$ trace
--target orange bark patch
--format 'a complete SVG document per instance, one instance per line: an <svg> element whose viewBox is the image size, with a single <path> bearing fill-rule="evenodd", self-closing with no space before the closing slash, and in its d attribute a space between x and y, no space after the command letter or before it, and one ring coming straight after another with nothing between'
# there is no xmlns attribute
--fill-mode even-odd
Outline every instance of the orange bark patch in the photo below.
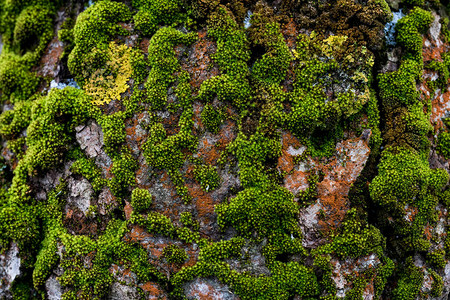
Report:
<svg viewBox="0 0 450 300"><path fill-rule="evenodd" d="M432 106L430 120L436 133L440 130L439 129L445 127L442 121L442 118L446 117L450 109L450 93L447 88L443 91L439 90L434 94L427 84L427 79L436 79L438 75L435 71L425 69L423 76L425 80L419 83L418 89L421 93L421 99L432 99ZM435 41L424 37L422 50L423 60L425 65L434 60L442 61L442 57L441 55L449 50L449 45L439 40Z"/></svg>
<svg viewBox="0 0 450 300"><path fill-rule="evenodd" d="M214 66L210 55L216 52L216 44L207 38L207 32L203 30L199 32L197 41L192 45L192 50L190 55L187 60L181 63L182 69L188 71L190 75L191 79L190 83L197 92L202 82L210 78L218 75L219 73L217 66Z"/></svg>
<svg viewBox="0 0 450 300"><path fill-rule="evenodd" d="M198 183L195 182L191 184L186 185L188 186L189 194L191 195L193 203L195 203L199 218L203 218L208 217L214 213L214 201L210 195L210 194L206 192L202 189Z"/></svg>
<svg viewBox="0 0 450 300"><path fill-rule="evenodd" d="M286 43L288 46L288 47L292 49L293 48L296 46L296 41L298 34L296 23L295 23L293 18L291 18L287 24L282 28L282 32L284 36Z"/></svg>
<svg viewBox="0 0 450 300"><path fill-rule="evenodd" d="M40 66L36 71L39 76L48 77L55 77L59 70L58 66L60 59L60 57L64 49L62 42L58 40L57 36L52 39L52 41L48 45L43 56L41 58L39 65Z"/></svg>
<svg viewBox="0 0 450 300"><path fill-rule="evenodd" d="M145 283L140 285L140 287L141 289L149 294L147 299L168 299L163 290L161 290L157 283L151 282L147 282Z"/></svg>
<svg viewBox="0 0 450 300"><path fill-rule="evenodd" d="M291 192L295 195L299 193L299 192L307 189L309 185L308 182L308 174L304 172L297 170L293 170L295 171L291 174L287 175L285 179L285 184L284 186Z"/></svg>
<svg viewBox="0 0 450 300"><path fill-rule="evenodd" d="M139 45L140 50L145 54L148 54L148 48L150 40L149 38L143 38Z"/></svg>
<svg viewBox="0 0 450 300"><path fill-rule="evenodd" d="M127 220L129 220L131 216L131 214L133 211L133 209L131 205L128 201L124 201L126 202L126 204L124 208L125 215Z"/></svg>

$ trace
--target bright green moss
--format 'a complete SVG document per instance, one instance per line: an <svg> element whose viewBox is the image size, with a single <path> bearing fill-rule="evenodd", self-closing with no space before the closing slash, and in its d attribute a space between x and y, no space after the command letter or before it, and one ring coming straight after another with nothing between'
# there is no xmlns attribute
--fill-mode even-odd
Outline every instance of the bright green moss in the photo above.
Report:
<svg viewBox="0 0 450 300"><path fill-rule="evenodd" d="M174 25L185 20L186 16L182 12L182 1L178 0L164 0L160 1L138 0L133 0L132 5L140 11L134 16L135 27L145 35L151 36L157 29L160 24Z"/></svg>
<svg viewBox="0 0 450 300"><path fill-rule="evenodd" d="M45 282L48 277L51 273L52 268L54 268L58 260L56 235L47 232L47 235L44 239L41 245L41 248L37 257L33 272L33 284L36 289L39 289Z"/></svg>
<svg viewBox="0 0 450 300"><path fill-rule="evenodd" d="M125 128L125 113L121 111L110 115L103 115L99 122L102 127L103 133L103 138L105 146L106 153L113 153L117 151L121 144L125 142L126 135Z"/></svg>
<svg viewBox="0 0 450 300"><path fill-rule="evenodd" d="M121 157L113 158L113 163L111 169L111 173L115 176L107 183L114 195L119 196L123 195L128 192L129 188L135 185L136 181L135 176L135 172L137 168L137 164L135 160L130 153L125 151L120 154Z"/></svg>
<svg viewBox="0 0 450 300"><path fill-rule="evenodd" d="M147 210L151 206L152 200L152 196L149 191L144 189L137 188L135 189L134 189L131 195L131 204L134 209L138 211L142 211Z"/></svg>
<svg viewBox="0 0 450 300"><path fill-rule="evenodd" d="M80 85L84 85L86 68L91 66L86 65L93 48L106 49L112 37L119 34L127 34L126 30L116 23L121 22L126 22L131 18L131 14L127 6L122 3L111 1L100 1L91 6L79 15L73 30L74 40L75 46L68 58L68 66L70 71L75 77Z"/></svg>
<svg viewBox="0 0 450 300"><path fill-rule="evenodd" d="M430 88L431 87L434 91L437 87L438 88L442 90L445 90L448 84L448 80L450 76L449 67L446 63L446 61L442 62L437 60L432 60L427 66L426 64L426 68L437 72L439 76L437 80L433 81L429 81Z"/></svg>
<svg viewBox="0 0 450 300"><path fill-rule="evenodd" d="M159 281L163 281L164 277L157 271L155 267L149 264L147 259L147 255L144 249L132 244L124 243L122 239L127 230L126 223L118 220L113 220L108 225L107 229L97 240L93 240L85 236L75 236L67 234L61 234L61 241L65 248L61 265L66 270L59 279L62 286L67 286L71 288L63 295L63 299L71 299L75 294L79 297L92 299L105 297L114 279L109 270L112 264L121 261L130 267L131 271L137 275L138 279L145 282L150 280ZM84 257L90 253L94 254L91 260L92 267L87 268L84 263Z"/></svg>
<svg viewBox="0 0 450 300"><path fill-rule="evenodd" d="M219 109L214 108L211 104L206 104L203 109L201 114L202 122L206 129L215 134L217 134L220 128L220 126L223 122L225 117L224 112Z"/></svg>
<svg viewBox="0 0 450 300"><path fill-rule="evenodd" d="M26 249L31 246L33 247L36 245L39 233L39 226L36 209L31 206L20 207L15 204L8 204L0 208L0 246L4 249L8 248L9 241L13 241L17 242L20 249Z"/></svg>
<svg viewBox="0 0 450 300"><path fill-rule="evenodd" d="M325 40L313 32L310 36L302 35L298 36L297 49L295 56L298 62L295 74L294 90L289 94L288 99L291 106L290 112L285 115L285 126L299 137L308 136L317 128L327 131L334 127L338 122L351 116L360 111L365 103L370 100L370 91L368 85L373 64L373 56L365 47L361 47L357 53L347 55L343 46L347 40L348 36L330 36ZM335 93L332 88L333 82L329 77L337 73L344 74L348 77L345 84L352 88ZM331 96L326 94L325 90L333 90Z"/></svg>
<svg viewBox="0 0 450 300"><path fill-rule="evenodd" d="M151 211L145 217L141 215L133 214L130 219L130 223L139 225L144 227L148 232L158 234L169 237L173 239L177 238L187 243L200 242L200 236L198 232L195 232L188 228L184 227L177 227L172 223L171 219L159 213Z"/></svg>
<svg viewBox="0 0 450 300"><path fill-rule="evenodd" d="M153 36L150 41L148 51L148 63L151 68L146 84L147 92L148 96L147 100L151 103L153 109L161 109L167 104L167 92L170 84L175 81L174 73L180 70L180 65L175 55L174 46L180 44L191 45L196 39L198 34L194 33L184 34L176 29L165 27L160 29Z"/></svg>
<svg viewBox="0 0 450 300"><path fill-rule="evenodd" d="M74 127L85 121L92 113L90 101L81 90L73 88L67 88L63 90L52 90L47 97L40 99L33 104L31 122L27 130L26 142L28 147L27 154L20 163L24 165L30 174L35 170L48 168L60 162L63 153L67 150L73 138ZM66 122L61 122L64 118L68 118Z"/></svg>
<svg viewBox="0 0 450 300"><path fill-rule="evenodd" d="M382 142L382 139L380 127L380 113L375 91L371 89L370 94L370 99L366 105L366 112L368 117L369 127L372 131L372 135L370 139L370 145L372 151L378 151L379 148Z"/></svg>
<svg viewBox="0 0 450 300"><path fill-rule="evenodd" d="M210 101L216 94L221 101L231 101L237 108L243 108L250 98L251 91L247 77L249 74L247 63L250 57L249 45L244 30L238 26L231 12L221 5L208 19L208 33L217 43L217 52L213 55L213 59L218 65L222 75L216 76L203 82L200 88L198 97L203 100Z"/></svg>
<svg viewBox="0 0 450 300"><path fill-rule="evenodd" d="M399 21L396 25L396 29L398 33L397 37L397 41L407 52L403 55L403 59L412 59L421 61L422 57L422 38L420 34L424 34L433 20L431 13L422 9L418 7L415 7L409 12L407 16L399 20Z"/></svg>
<svg viewBox="0 0 450 300"><path fill-rule="evenodd" d="M185 226L190 228L195 231L198 231L200 227L199 221L198 221L194 218L190 212L184 212L180 214L180 222Z"/></svg>
<svg viewBox="0 0 450 300"><path fill-rule="evenodd" d="M256 277L243 273L242 274L230 269L229 265L222 263L199 262L192 267L183 268L181 271L174 275L171 281L176 287L172 294L174 296L182 297L183 293L181 287L182 283L193 279L198 276L204 277L215 276L222 282L232 287L232 290L242 299L275 299L286 300L294 295L298 295L304 298L318 296L319 292L319 288L316 277L310 270L296 262L284 263L278 262L275 267L271 276L260 275Z"/></svg>
<svg viewBox="0 0 450 300"><path fill-rule="evenodd" d="M378 76L379 80L380 93L384 106L396 106L400 104L405 105L409 105L418 101L418 97L419 95L415 87L416 81L421 74L422 70L421 63L411 60L404 60L397 71L388 73L381 74Z"/></svg>
<svg viewBox="0 0 450 300"><path fill-rule="evenodd" d="M280 83L286 76L287 71L292 60L294 59L284 40L283 36L280 31L279 24L275 23L265 24L265 35L267 36L268 42L266 46L268 50L262 57L262 58L256 61L252 68L252 77L265 83Z"/></svg>
<svg viewBox="0 0 450 300"><path fill-rule="evenodd" d="M437 148L442 155L447 159L449 159L450 157L450 133L446 132L441 132L438 137L438 139Z"/></svg>
<svg viewBox="0 0 450 300"><path fill-rule="evenodd" d="M277 232L289 234L294 233L299 235L299 230L297 226L295 217L298 212L298 208L293 201L293 196L285 189L277 186L273 186L266 190L258 188L247 188L243 191L237 194L237 196L230 199L230 204L220 204L216 206L215 211L217 215L217 222L220 227L224 229L225 227L230 225L237 229L240 234L248 237L255 231L261 236L266 236L272 233Z"/></svg>
<svg viewBox="0 0 450 300"><path fill-rule="evenodd" d="M399 201L403 203L412 203L413 200L420 196L421 191L427 188L437 191L441 190L448 180L448 176L441 170L434 170L430 169L427 161L422 159L415 153L410 150L402 149L391 149L393 150L383 152L383 156L378 168L379 172L370 185L370 193L373 200L380 205L385 206L393 203Z"/></svg>
<svg viewBox="0 0 450 300"><path fill-rule="evenodd" d="M168 262L170 263L179 264L183 264L186 259L188 258L186 252L178 246L173 244L170 245L166 247L165 247L163 251L163 255Z"/></svg>
<svg viewBox="0 0 450 300"><path fill-rule="evenodd" d="M20 134L22 130L28 126L31 120L31 102L26 101L16 103L13 110L4 111L0 116L0 133L5 139L10 139Z"/></svg>
<svg viewBox="0 0 450 300"><path fill-rule="evenodd" d="M440 269L444 268L447 262L445 258L445 255L446 253L444 249L440 249L432 252L428 252L427 255L427 262L428 262L432 265Z"/></svg>
<svg viewBox="0 0 450 300"><path fill-rule="evenodd" d="M435 208L438 201L436 194L439 193L448 182L448 175L443 169L430 169L427 160L422 158L412 150L399 148L389 149L384 151L378 169L379 173L373 180L369 187L370 195L374 202L394 216L396 225L393 232L404 237L398 239L398 243L402 244L403 249L410 250L426 251L430 246L429 242L423 239L423 233L424 227L428 221L436 220L436 213ZM405 206L417 207L418 211L412 222L405 224L403 218Z"/></svg>
<svg viewBox="0 0 450 300"><path fill-rule="evenodd" d="M212 166L208 165L200 165L202 166L197 166L194 170L195 179L199 182L203 190L208 191L212 191L216 189L219 185L220 183L220 177L218 173L217 172L217 167Z"/></svg>
<svg viewBox="0 0 450 300"><path fill-rule="evenodd" d="M103 177L102 179L101 171L95 164L93 160L84 157L77 160L72 164L70 169L73 173L82 175L92 184L94 191L99 192L105 185L106 187L107 182Z"/></svg>
<svg viewBox="0 0 450 300"><path fill-rule="evenodd" d="M20 57L13 54L5 54L0 59L0 89L3 94L3 99L8 98L14 103L19 100L25 100L34 93L37 87L39 80L34 73L30 72L28 67L23 63Z"/></svg>
<svg viewBox="0 0 450 300"><path fill-rule="evenodd" d="M423 273L421 268L415 266L411 257L407 257L404 267L400 275L400 279L398 280L397 287L393 292L393 299L398 300L411 300L415 299L421 288L423 280Z"/></svg>
<svg viewBox="0 0 450 300"><path fill-rule="evenodd" d="M16 21L14 32L14 43L23 53L27 50L34 50L40 54L45 48L52 37L53 33L52 11L44 6L29 6L21 12ZM34 46L37 49L29 49Z"/></svg>
<svg viewBox="0 0 450 300"><path fill-rule="evenodd" d="M342 232L335 237L331 243L317 249L317 253L324 254L329 253L333 253L342 258L349 257L355 258L373 253L381 254L385 248L385 240L380 231L375 226L364 224L356 218L356 209L352 208L347 213L346 218L343 222Z"/></svg>
<svg viewBox="0 0 450 300"><path fill-rule="evenodd" d="M199 261L210 261L214 262L214 261L227 259L233 257L239 257L241 254L241 250L245 243L245 241L241 236L236 238L232 238L229 240L225 240L214 243L208 245L202 249L199 255Z"/></svg>
<svg viewBox="0 0 450 300"><path fill-rule="evenodd" d="M180 72L175 92L178 98L178 106L183 109L178 124L180 130L177 134L167 137L166 131L161 123L156 123L152 124L149 133L149 137L142 147L146 161L150 165L160 169L166 169L176 187L178 193L186 204L190 199L187 188L184 184L184 179L179 169L183 164L185 160L185 156L181 150L186 149L193 151L197 146L197 138L192 134L193 123L193 113L191 91L191 87L189 83L189 76L187 72Z"/></svg>
<svg viewBox="0 0 450 300"><path fill-rule="evenodd" d="M281 154L281 145L278 140L268 138L260 133L258 132L248 138L240 132L238 136L228 147L227 151L232 154L235 155L239 163L240 168L239 173L241 183L244 188L258 186L263 187L270 184L268 175L264 171L264 164L267 160L279 157Z"/></svg>

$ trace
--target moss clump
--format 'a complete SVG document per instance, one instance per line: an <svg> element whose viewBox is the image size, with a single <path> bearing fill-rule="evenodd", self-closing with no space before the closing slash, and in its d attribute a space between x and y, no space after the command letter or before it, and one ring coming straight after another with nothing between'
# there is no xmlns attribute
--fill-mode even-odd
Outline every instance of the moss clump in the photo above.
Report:
<svg viewBox="0 0 450 300"><path fill-rule="evenodd" d="M448 182L448 175L444 170L440 169L434 170L430 169L427 160L419 157L417 154L410 150L400 148L385 150L379 165L379 173L373 180L369 188L371 197L377 205L394 215L401 214L395 220L400 226L394 228L395 234L400 234L405 236L397 241L403 244L404 249L426 250L429 245L422 240L424 227L429 220L436 220L435 210L438 200L436 196ZM402 220L404 213L405 207L411 205L418 208L418 213L414 218L412 222L407 225Z"/></svg>
<svg viewBox="0 0 450 300"><path fill-rule="evenodd" d="M120 157L113 158L113 163L111 169L111 173L115 176L107 183L114 195L121 196L128 192L130 187L134 186L136 182L135 176L135 172L137 168L137 165L136 161L129 152L125 151L120 154Z"/></svg>
<svg viewBox="0 0 450 300"><path fill-rule="evenodd" d="M184 212L180 214L180 222L185 226L190 228L195 231L198 231L200 227L199 221L196 220L190 212Z"/></svg>
<svg viewBox="0 0 450 300"><path fill-rule="evenodd" d="M440 249L432 252L428 252L427 255L427 261L432 265L440 269L444 268L447 262L445 258L445 255L446 253L444 249Z"/></svg>
<svg viewBox="0 0 450 300"><path fill-rule="evenodd" d="M3 100L10 99L13 103L19 100L25 100L34 93L37 87L39 80L35 73L30 72L28 67L19 56L12 54L5 54L0 59L0 89L2 92L2 96Z"/></svg>
<svg viewBox="0 0 450 300"><path fill-rule="evenodd" d="M208 165L200 165L202 166L197 166L194 170L195 179L199 182L203 190L208 191L212 191L216 189L219 185L220 183L220 177L218 173L217 172L217 167L212 166Z"/></svg>
<svg viewBox="0 0 450 300"><path fill-rule="evenodd" d="M31 120L31 110L32 104L28 101L23 101L15 104L14 109L5 111L0 115L0 133L3 137L7 139L11 139L19 135L29 124Z"/></svg>
<svg viewBox="0 0 450 300"><path fill-rule="evenodd" d="M75 77L80 86L84 86L86 78L86 70L96 70L95 65L91 66L89 62L96 53L91 51L93 48L107 50L110 39L116 35L121 34L127 35L127 31L120 26L117 22L126 22L131 18L131 14L127 6L122 3L111 1L100 1L91 6L79 15L73 30L74 42L75 46L68 58L68 66L70 71ZM104 57L96 61L97 64L105 61Z"/></svg>
<svg viewBox="0 0 450 300"><path fill-rule="evenodd" d="M438 137L437 149L446 159L450 159L450 133L446 132L441 132Z"/></svg>
<svg viewBox="0 0 450 300"><path fill-rule="evenodd" d="M361 110L364 104L370 100L370 91L368 86L371 77L370 72L374 62L372 53L362 46L357 53L347 53L348 49L344 46L348 39L348 36L332 36L325 38L313 32L310 36L304 35L298 35L296 57L299 63L295 71L294 91L287 96L291 106L290 112L285 117L285 126L299 137L308 136L316 129L324 131L329 131L341 121L348 118ZM352 88L334 93L333 84L337 73L346 74L346 78L342 83ZM326 91L329 91L327 96Z"/></svg>
<svg viewBox="0 0 450 300"><path fill-rule="evenodd" d="M407 257L406 261L397 284L397 288L393 292L393 299L404 300L411 300L415 299L419 292L422 285L423 279L423 273L421 268L415 266L411 257Z"/></svg>
<svg viewBox="0 0 450 300"><path fill-rule="evenodd" d="M107 185L107 181L102 177L100 169L96 166L93 160L82 157L74 162L71 166L70 170L75 174L79 174L83 176L92 184L94 191L99 192L103 187Z"/></svg>
<svg viewBox="0 0 450 300"><path fill-rule="evenodd" d="M214 60L218 65L222 75L216 76L203 82L198 95L199 99L210 101L216 94L221 101L231 101L237 108L244 108L246 103L251 97L251 89L247 78L249 74L247 63L250 58L249 45L244 30L238 26L231 12L221 5L208 19L208 33L217 43L217 50L213 57Z"/></svg>
<svg viewBox="0 0 450 300"><path fill-rule="evenodd" d="M132 6L138 9L138 13L133 18L135 23L136 29L140 30L145 35L150 36L155 33L160 24L172 25L176 26L178 22L179 24L186 20L186 14L182 13L183 8L182 1L178 0L164 0L160 1L138 0L133 0Z"/></svg>
<svg viewBox="0 0 450 300"><path fill-rule="evenodd" d="M211 104L206 104L203 109L201 114L202 122L206 129L215 134L217 134L220 128L220 126L223 122L225 117L224 112L219 109L214 108Z"/></svg>
<svg viewBox="0 0 450 300"><path fill-rule="evenodd" d="M138 189L134 189L131 195L131 204L133 208L137 211L142 211L147 210L151 206L152 200L152 196L148 190L137 188Z"/></svg>
<svg viewBox="0 0 450 300"><path fill-rule="evenodd" d="M422 56L422 39L421 35L428 29L433 20L431 13L422 9L418 7L415 7L409 12L407 16L399 20L399 21L396 25L396 29L398 33L397 38L398 44L408 51L403 55L403 59L408 59L421 60Z"/></svg>
<svg viewBox="0 0 450 300"><path fill-rule="evenodd" d="M100 125L102 126L103 134L103 138L106 152L111 154L116 153L119 148L120 148L121 144L125 142L126 137L125 126L125 119L126 115L125 112L120 111L111 115L103 115L100 119Z"/></svg>
<svg viewBox="0 0 450 300"><path fill-rule="evenodd" d="M293 201L293 196L287 190L274 186L270 190L265 190L257 188L248 188L241 192L235 197L231 199L229 204L220 204L216 206L215 211L218 217L217 222L221 228L225 228L225 226L230 225L237 229L240 234L248 237L255 231L261 236L266 236L275 232L279 232L287 234L299 234L298 228L295 224L295 216L298 212L298 208Z"/></svg>
<svg viewBox="0 0 450 300"><path fill-rule="evenodd" d="M179 264L183 264L186 259L188 258L186 252L178 246L173 244L164 248L163 253L163 255L169 263Z"/></svg>
<svg viewBox="0 0 450 300"><path fill-rule="evenodd" d="M147 99L152 105L152 109L161 109L167 104L167 92L170 84L175 81L174 73L180 70L179 62L175 56L174 47L175 45L182 44L190 45L196 40L197 34L193 33L185 34L173 28L166 27L160 29L153 36L150 41L148 51L149 59L148 63L151 68L146 84L148 97Z"/></svg>
<svg viewBox="0 0 450 300"><path fill-rule="evenodd" d="M52 37L53 31L52 17L53 13L48 7L38 5L36 6L30 6L21 11L20 15L17 18L14 30L14 43L23 53L27 50L33 50L40 54L45 48ZM29 49L32 47L36 47L36 49Z"/></svg>
<svg viewBox="0 0 450 300"><path fill-rule="evenodd" d="M316 252L320 254L326 254L333 253L342 258L349 257L355 258L373 253L377 253L381 256L386 246L384 238L379 230L375 227L371 225L365 224L357 218L356 209L352 208L347 212L346 219L344 220L341 233L334 237L331 243L318 248Z"/></svg>

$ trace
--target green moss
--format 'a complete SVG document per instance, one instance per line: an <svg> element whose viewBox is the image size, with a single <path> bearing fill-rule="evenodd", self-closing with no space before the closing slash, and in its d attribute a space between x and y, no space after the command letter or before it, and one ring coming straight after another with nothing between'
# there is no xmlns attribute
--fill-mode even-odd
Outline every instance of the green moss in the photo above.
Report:
<svg viewBox="0 0 450 300"><path fill-rule="evenodd" d="M428 221L436 220L435 210L438 200L436 196L448 182L448 174L442 169L431 170L425 157L421 158L415 151L399 148L395 149L388 149L384 151L378 169L379 173L373 180L369 188L371 197L375 203L387 211L395 217L395 221L394 234L400 234L405 236L397 241L402 243L403 249L415 249L423 251L429 247L429 243L424 243L422 239L424 227ZM417 208L418 212L411 223L406 224L402 219L405 213L404 209L408 206L412 206Z"/></svg>
<svg viewBox="0 0 450 300"><path fill-rule="evenodd" d="M223 121L224 121L225 117L224 112L219 109L214 108L211 104L206 104L203 109L201 115L202 120L202 124L206 127L207 130L215 134L217 134Z"/></svg>
<svg viewBox="0 0 450 300"><path fill-rule="evenodd" d="M57 253L57 242L56 238L55 233L48 233L42 243L41 248L37 257L33 272L33 284L36 289L38 289L43 285L44 285L46 280L51 273L53 267L55 267L59 257Z"/></svg>
<svg viewBox="0 0 450 300"><path fill-rule="evenodd" d="M163 253L163 255L168 262L170 263L179 264L183 264L186 259L188 258L186 252L178 246L173 244L164 248Z"/></svg>
<svg viewBox="0 0 450 300"><path fill-rule="evenodd" d="M446 132L440 132L438 136L437 148L440 153L447 159L449 159L450 157L450 133Z"/></svg>
<svg viewBox="0 0 450 300"><path fill-rule="evenodd" d="M423 279L423 273L420 267L415 267L411 257L407 257L404 267L401 273L400 272L400 277L397 284L397 288L393 292L393 299L398 300L411 300L415 299L419 292L422 285Z"/></svg>
<svg viewBox="0 0 450 300"><path fill-rule="evenodd" d="M198 231L200 227L199 221L195 220L191 213L189 212L184 212L180 214L180 222L185 226L190 228L194 231Z"/></svg>
<svg viewBox="0 0 450 300"><path fill-rule="evenodd" d="M171 295L182 296L182 291L181 286L183 282L187 282L198 276L207 277L214 275L222 282L231 286L233 291L242 299L289 299L290 296L297 295L304 298L318 296L319 290L316 278L312 272L305 267L295 262L285 263L278 262L270 277L263 275L256 277L243 273L242 274L230 269L229 265L222 263L199 262L195 266L184 268L171 279L171 282L177 287Z"/></svg>
<svg viewBox="0 0 450 300"><path fill-rule="evenodd" d="M107 181L103 178L101 174L101 170L95 164L93 160L84 157L77 160L72 164L70 169L73 173L82 175L92 184L94 191L99 192L103 187L107 185Z"/></svg>
<svg viewBox="0 0 450 300"><path fill-rule="evenodd" d="M442 277L434 271L430 269L428 269L428 272L431 273L433 280L431 294L431 296L435 297L439 297L442 296L443 291L444 287L444 282Z"/></svg>
<svg viewBox="0 0 450 300"><path fill-rule="evenodd" d="M182 12L183 8L182 1L178 0L148 1L150 0L132 0L133 7L137 8L139 11L134 17L135 27L145 35L151 35L155 33L159 24L175 25L186 20L186 15Z"/></svg>
<svg viewBox="0 0 450 300"><path fill-rule="evenodd" d="M125 116L126 116L124 112L120 111L111 115L103 115L100 120L100 125L102 126L103 134L103 138L106 152L111 154L117 151L121 144L125 142L126 135L125 128Z"/></svg>
<svg viewBox="0 0 450 300"><path fill-rule="evenodd" d="M396 29L398 33L397 37L397 41L407 52L403 55L403 59L408 59L421 60L422 56L422 38L420 34L423 34L429 27L433 20L432 14L428 11L426 11L418 7L414 7L408 14L408 15L401 19L399 21L396 25Z"/></svg>
<svg viewBox="0 0 450 300"><path fill-rule="evenodd" d="M202 166L197 166L194 170L194 174L195 178L200 184L203 190L207 191L212 191L216 189L219 185L220 183L220 177L218 173L217 172L217 167L212 166L208 165L200 165Z"/></svg>
<svg viewBox="0 0 450 300"><path fill-rule="evenodd" d="M91 49L96 48L106 50L112 37L119 34L125 34L128 32L120 26L117 22L126 22L131 18L131 14L128 8L125 4L112 1L100 1L89 7L78 16L73 30L74 42L75 46L68 58L68 66L70 71L75 77L78 83L83 86L85 82L86 69L92 67L87 63L91 54Z"/></svg>
<svg viewBox="0 0 450 300"><path fill-rule="evenodd" d="M17 18L14 30L14 43L23 53L27 50L33 50L40 54L45 48L52 37L53 33L53 25L52 18L53 12L47 7L37 5L39 6L30 6L21 11L20 15ZM37 49L29 49L34 46Z"/></svg>
<svg viewBox="0 0 450 300"><path fill-rule="evenodd" d="M31 206L20 207L15 204L8 204L0 208L0 221L1 227L0 240L0 244L3 249L7 249L10 240L17 242L20 249L26 249L31 246L35 246L38 240L39 230L39 225L37 217L37 210Z"/></svg>
<svg viewBox="0 0 450 300"><path fill-rule="evenodd" d="M29 67L23 63L22 58L13 54L4 54L0 59L0 89L3 94L3 99L10 98L13 103L20 100L25 100L34 93L40 80L35 73L29 71Z"/></svg>
<svg viewBox="0 0 450 300"><path fill-rule="evenodd" d="M134 209L138 211L142 211L147 210L151 206L152 200L152 196L148 190L138 188L133 190L131 197L131 204Z"/></svg>
<svg viewBox="0 0 450 300"><path fill-rule="evenodd" d="M167 104L167 92L170 84L175 81L174 73L180 70L180 65L175 55L174 46L178 44L183 44L190 45L196 40L197 34L193 33L185 34L173 28L166 27L160 29L150 40L148 51L149 59L148 63L151 68L146 84L148 97L147 99L152 105L152 109L161 109Z"/></svg>
<svg viewBox="0 0 450 300"><path fill-rule="evenodd" d="M375 227L364 223L357 219L356 209L352 208L347 213L346 218L343 222L342 227L342 232L335 237L331 243L323 246L314 251L320 254L326 254L333 253L339 256L340 258L351 257L355 258L373 253L381 254L385 248L385 240L380 231Z"/></svg>
<svg viewBox="0 0 450 300"><path fill-rule="evenodd" d="M3 137L7 139L11 139L16 136L20 134L29 124L31 120L31 103L27 101L23 101L15 104L14 109L12 110L4 111L0 116L0 133Z"/></svg>
<svg viewBox="0 0 450 300"><path fill-rule="evenodd" d="M137 166L136 160L132 156L131 154L125 151L120 154L121 157L113 158L113 163L111 169L111 173L115 176L107 183L114 195L118 196L122 196L128 192L130 187L134 186L136 184L135 173Z"/></svg>
<svg viewBox="0 0 450 300"><path fill-rule="evenodd" d="M445 258L445 255L446 253L444 249L440 249L432 252L428 252L427 255L427 262L436 267L440 269L444 268L447 262Z"/></svg>
<svg viewBox="0 0 450 300"><path fill-rule="evenodd" d="M221 5L208 19L208 33L217 43L217 49L212 58L217 63L222 75L216 76L205 81L201 85L198 98L209 102L216 94L221 101L229 101L239 108L243 108L250 98L251 91L247 77L249 74L247 63L250 58L249 45L244 30L238 26L231 12Z"/></svg>
<svg viewBox="0 0 450 300"><path fill-rule="evenodd" d="M217 223L222 229L229 225L237 229L239 233L245 236L249 236L255 231L261 236L266 236L275 232L279 232L287 234L300 234L296 224L295 217L298 212L298 208L294 202L292 194L280 187L272 186L268 190L257 188L248 188L241 192L235 197L231 199L229 204L220 204L216 206L215 211L217 215Z"/></svg>

